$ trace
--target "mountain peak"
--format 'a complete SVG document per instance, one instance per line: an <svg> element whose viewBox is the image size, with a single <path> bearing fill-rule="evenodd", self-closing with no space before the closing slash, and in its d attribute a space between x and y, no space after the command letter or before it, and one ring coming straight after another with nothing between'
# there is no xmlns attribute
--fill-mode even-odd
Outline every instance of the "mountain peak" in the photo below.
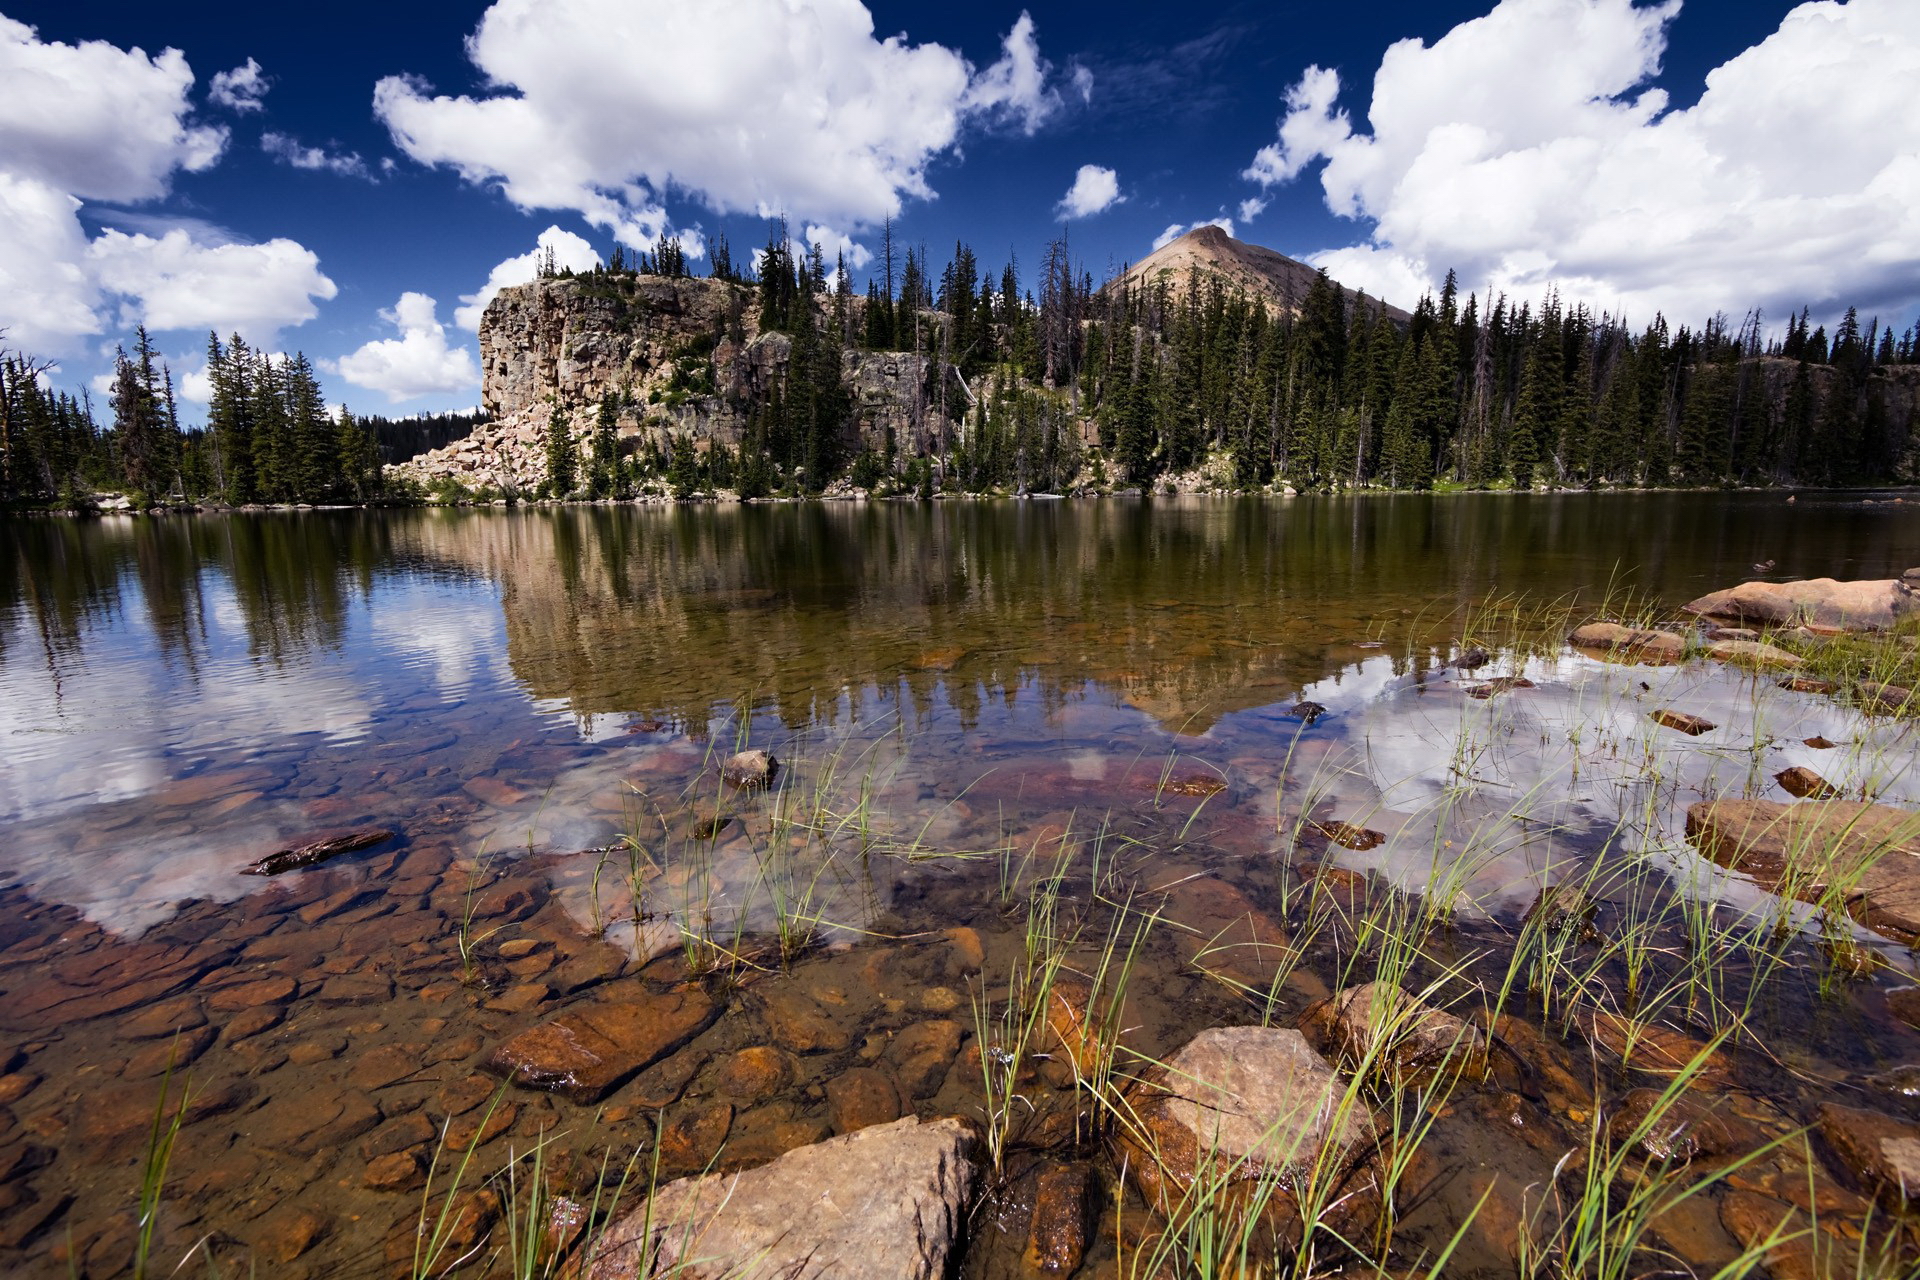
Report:
<svg viewBox="0 0 1920 1280"><path fill-rule="evenodd" d="M1267 247L1235 239L1216 224L1200 225L1155 250L1113 283L1149 287L1163 282L1174 288L1183 288L1190 272L1220 276L1232 287L1242 288L1284 312L1297 313L1319 270ZM1410 319L1408 312L1387 303L1388 315L1400 323ZM1356 291L1341 285L1350 302Z"/></svg>

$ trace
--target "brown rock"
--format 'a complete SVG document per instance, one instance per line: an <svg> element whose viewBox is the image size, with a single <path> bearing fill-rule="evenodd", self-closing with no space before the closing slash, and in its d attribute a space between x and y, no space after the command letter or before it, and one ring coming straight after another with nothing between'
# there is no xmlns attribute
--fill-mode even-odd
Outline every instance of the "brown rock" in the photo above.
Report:
<svg viewBox="0 0 1920 1280"><path fill-rule="evenodd" d="M376 1157L367 1163L362 1172L362 1184L371 1190L382 1192L405 1192L415 1190L424 1185L426 1178L425 1168L420 1154L415 1150L403 1150Z"/></svg>
<svg viewBox="0 0 1920 1280"><path fill-rule="evenodd" d="M1583 940L1591 941L1599 938L1599 932L1594 923L1598 910L1598 904L1578 881L1560 881L1541 890L1522 918L1523 928L1533 925L1550 932L1577 936Z"/></svg>
<svg viewBox="0 0 1920 1280"><path fill-rule="evenodd" d="M43 1078L36 1072L13 1072L0 1077L0 1106L10 1105L31 1093Z"/></svg>
<svg viewBox="0 0 1920 1280"><path fill-rule="evenodd" d="M855 1067L831 1079L826 1086L829 1122L835 1134L845 1134L876 1125L890 1123L900 1117L906 1110L893 1079L882 1071L869 1067Z"/></svg>
<svg viewBox="0 0 1920 1280"><path fill-rule="evenodd" d="M719 1155L731 1128L734 1108L724 1102L713 1102L682 1109L663 1127L659 1140L659 1157L663 1174L670 1177L705 1171L711 1167Z"/></svg>
<svg viewBox="0 0 1920 1280"><path fill-rule="evenodd" d="M1578 649L1590 651L1592 655L1610 660L1656 665L1677 663L1685 656L1686 639L1671 632L1627 627L1620 624L1597 622L1584 625L1569 635L1569 644Z"/></svg>
<svg viewBox="0 0 1920 1280"><path fill-rule="evenodd" d="M1701 717L1669 709L1661 709L1650 713L1652 719L1662 726L1692 736L1698 736L1711 731L1717 727L1714 723Z"/></svg>
<svg viewBox="0 0 1920 1280"><path fill-rule="evenodd" d="M961 926L949 929L944 933L952 953L952 967L960 977L980 972L985 963L985 947L978 931L970 927Z"/></svg>
<svg viewBox="0 0 1920 1280"><path fill-rule="evenodd" d="M751 1104L772 1096L787 1088L794 1080L795 1068L793 1060L781 1050L767 1046L745 1048L729 1056L720 1066L716 1083L720 1091L743 1102Z"/></svg>
<svg viewBox="0 0 1920 1280"><path fill-rule="evenodd" d="M651 1063L667 1055L714 1022L721 1009L697 989L660 994L631 988L622 1003L584 1005L522 1032L503 1043L485 1063L486 1070L525 1086L553 1091L584 1105L592 1105Z"/></svg>
<svg viewBox="0 0 1920 1280"><path fill-rule="evenodd" d="M1698 803L1689 808L1685 830L1701 852L1711 860L1749 875L1768 890L1819 903L1837 894L1849 914L1870 928L1909 945L1920 942L1920 814L1877 804L1839 800L1809 801L1788 805L1758 800L1721 800Z"/></svg>
<svg viewBox="0 0 1920 1280"><path fill-rule="evenodd" d="M1535 687L1535 683L1526 678L1517 676L1501 676L1466 688L1469 697L1479 700L1487 700L1506 692L1517 689L1529 689Z"/></svg>
<svg viewBox="0 0 1920 1280"><path fill-rule="evenodd" d="M1082 1163L1064 1164L1049 1163L1041 1168L1035 1183L1034 1200L1023 1258L1029 1269L1050 1274L1070 1274L1080 1266L1085 1253L1092 1197L1093 1181L1090 1167Z"/></svg>
<svg viewBox="0 0 1920 1280"><path fill-rule="evenodd" d="M486 1075L474 1074L450 1082L441 1089L439 1099L447 1115L452 1116L462 1115L478 1106L499 1091L500 1086Z"/></svg>
<svg viewBox="0 0 1920 1280"><path fill-rule="evenodd" d="M1839 797L1839 791L1813 770L1805 766L1795 765L1775 774L1775 781L1790 794L1800 799L1830 799Z"/></svg>
<svg viewBox="0 0 1920 1280"><path fill-rule="evenodd" d="M1856 706L1871 714L1897 716L1909 714L1920 708L1920 704L1916 704L1914 692L1906 687L1870 681L1861 681L1852 688L1852 700Z"/></svg>
<svg viewBox="0 0 1920 1280"><path fill-rule="evenodd" d="M942 1019L917 1023L899 1032L889 1044L886 1055L894 1070L904 1094L913 1098L929 1097L938 1091L959 1051L964 1032L960 1024L952 1020Z"/></svg>
<svg viewBox="0 0 1920 1280"><path fill-rule="evenodd" d="M1056 979L1048 992L1046 1008L1046 1033L1042 1045L1043 1051L1056 1055L1071 1065L1076 1081L1092 1081L1102 1078L1105 1054L1098 1028L1093 1020L1090 1008L1094 993L1091 984L1079 978L1063 976Z"/></svg>
<svg viewBox="0 0 1920 1280"><path fill-rule="evenodd" d="M1778 687L1786 691L1830 696L1836 692L1837 687L1833 682L1808 676L1791 676L1780 679L1777 683Z"/></svg>
<svg viewBox="0 0 1920 1280"><path fill-rule="evenodd" d="M202 1055L215 1041L217 1033L213 1027L201 1025L167 1040L150 1043L131 1056L121 1074L124 1079L147 1079L169 1072L182 1072Z"/></svg>
<svg viewBox="0 0 1920 1280"><path fill-rule="evenodd" d="M247 1039L278 1025L284 1019L285 1009L275 1004L239 1011L225 1026L224 1035L227 1042L231 1043Z"/></svg>
<svg viewBox="0 0 1920 1280"><path fill-rule="evenodd" d="M128 1019L119 1028L120 1034L129 1039L146 1040L172 1036L179 1032L190 1031L203 1026L206 1020L198 997L187 995L164 1001L148 1008Z"/></svg>
<svg viewBox="0 0 1920 1280"><path fill-rule="evenodd" d="M1631 1144L1643 1157L1657 1163L1671 1165L1685 1163L1700 1155L1715 1156L1734 1149L1735 1125L1686 1093L1670 1098L1661 1090L1641 1088L1628 1091L1608 1118L1608 1133L1617 1144Z"/></svg>
<svg viewBox="0 0 1920 1280"><path fill-rule="evenodd" d="M836 1052L846 1049L852 1043L852 1030L838 1020L796 985L790 982L777 982L761 994L761 1012L775 1041L783 1047L798 1053Z"/></svg>
<svg viewBox="0 0 1920 1280"><path fill-rule="evenodd" d="M421 1071L425 1065L422 1055L417 1049L402 1045L386 1045L364 1052L354 1059L347 1073L348 1082L357 1087L371 1092L405 1080Z"/></svg>
<svg viewBox="0 0 1920 1280"><path fill-rule="evenodd" d="M260 1219L253 1234L253 1247L270 1261L283 1264L293 1262L327 1234L329 1224L326 1218L312 1209L296 1205L285 1205L269 1212Z"/></svg>
<svg viewBox="0 0 1920 1280"><path fill-rule="evenodd" d="M1322 1027L1344 1062L1355 1069L1365 1062L1381 1074L1409 1081L1430 1080L1448 1072L1480 1076L1486 1069L1487 1040L1484 1032L1454 1015L1431 1007L1393 984L1376 982L1343 990L1308 1012L1308 1021Z"/></svg>
<svg viewBox="0 0 1920 1280"><path fill-rule="evenodd" d="M269 876L316 865L342 855L370 848L392 838L394 832L381 828L367 828L353 831L329 833L312 837L301 843L265 856L241 870L244 875Z"/></svg>
<svg viewBox="0 0 1920 1280"><path fill-rule="evenodd" d="M1788 583L1752 582L1703 596L1683 606L1686 613L1777 627L1806 623L1852 631L1884 631L1914 608L1910 597L1900 589L1898 580L1837 581L1829 577Z"/></svg>
<svg viewBox="0 0 1920 1280"><path fill-rule="evenodd" d="M1308 825L1331 842L1349 850L1368 851L1385 843L1386 837L1383 833L1345 822L1331 821L1327 822L1309 822Z"/></svg>
<svg viewBox="0 0 1920 1280"><path fill-rule="evenodd" d="M1761 641L1728 639L1714 641L1707 646L1706 653L1714 660L1758 670L1790 670L1803 666L1805 660L1785 650Z"/></svg>
<svg viewBox="0 0 1920 1280"><path fill-rule="evenodd" d="M502 1100L477 1111L471 1111L447 1124L445 1141L448 1149L462 1153L486 1144L510 1130L518 1117L518 1107L512 1103Z"/></svg>
<svg viewBox="0 0 1920 1280"><path fill-rule="evenodd" d="M417 1147L423 1147L435 1141L439 1132L427 1116L418 1111L411 1111L376 1129L359 1144L363 1159L371 1160L380 1156Z"/></svg>
<svg viewBox="0 0 1920 1280"><path fill-rule="evenodd" d="M1862 1188L1877 1194L1891 1208L1902 1209L1920 1197L1920 1126L1879 1113L1826 1102L1818 1109L1818 1125L1822 1137Z"/></svg>
<svg viewBox="0 0 1920 1280"><path fill-rule="evenodd" d="M1592 1044L1615 1055L1632 1069L1663 1077L1676 1077L1686 1072L1688 1088L1725 1089L1732 1085L1734 1078L1731 1066L1720 1052L1699 1041L1653 1022L1639 1023L1606 1010L1595 1010L1576 1017L1576 1023Z"/></svg>
<svg viewBox="0 0 1920 1280"><path fill-rule="evenodd" d="M721 767L721 776L726 783L740 790L764 789L769 786L778 768L778 761L769 753L759 748L736 753L725 760Z"/></svg>
<svg viewBox="0 0 1920 1280"><path fill-rule="evenodd" d="M949 1255L962 1229L975 1175L970 1157L975 1143L971 1130L957 1119L925 1123L909 1118L887 1125L871 1127L793 1151L766 1166L736 1175L710 1175L671 1184L608 1229L582 1280L630 1280L650 1257L658 1273L707 1280L747 1275L798 1280L931 1280L947 1274Z"/></svg>
<svg viewBox="0 0 1920 1280"><path fill-rule="evenodd" d="M238 1012L262 1006L282 1004L292 999L298 990L298 984L293 978L283 975L275 975L215 991L208 999L208 1006L218 1012Z"/></svg>
<svg viewBox="0 0 1920 1280"><path fill-rule="evenodd" d="M1213 875L1186 878L1168 889L1167 915L1186 927L1180 932L1184 945L1190 947L1192 964L1237 989L1248 990L1264 997L1276 973L1292 958L1286 931L1237 887Z"/></svg>

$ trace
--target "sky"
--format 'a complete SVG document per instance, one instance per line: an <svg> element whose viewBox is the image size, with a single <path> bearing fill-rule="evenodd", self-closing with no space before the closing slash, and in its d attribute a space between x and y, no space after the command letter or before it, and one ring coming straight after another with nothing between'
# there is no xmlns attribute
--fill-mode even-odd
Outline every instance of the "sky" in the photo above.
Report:
<svg viewBox="0 0 1920 1280"><path fill-rule="evenodd" d="M315 360L331 403L397 416L479 403L478 316L495 288L530 278L543 245L575 268L677 234L697 257L724 234L737 260L768 240L768 214L785 212L794 235L846 255L863 285L888 216L899 244L924 247L936 272L963 239L995 276L1011 254L1026 274L1060 233L1097 281L1184 229L1212 220L1404 307L1455 269L1463 289L1537 299L1549 289L1641 324L1660 311L1678 325L1760 308L1775 326L1804 306L1826 319L1850 306L1904 328L1920 305L1920 4L1913 0L1379 0L1360 7L1291 0L1211 7L1057 0L936 6L845 0L527 0L310 7L0 3L0 346L58 360L57 386L99 388L117 347L143 322L174 370L188 423L200 417L208 330Z"/></svg>

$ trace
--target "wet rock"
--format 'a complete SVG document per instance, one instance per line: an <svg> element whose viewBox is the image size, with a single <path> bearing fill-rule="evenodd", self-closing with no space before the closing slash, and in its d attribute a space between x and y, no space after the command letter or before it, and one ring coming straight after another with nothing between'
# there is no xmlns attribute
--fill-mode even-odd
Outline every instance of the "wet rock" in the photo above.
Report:
<svg viewBox="0 0 1920 1280"><path fill-rule="evenodd" d="M268 1005L240 1011L226 1025L223 1033L228 1044L248 1039L280 1024L286 1015L283 1007L276 1005Z"/></svg>
<svg viewBox="0 0 1920 1280"><path fill-rule="evenodd" d="M970 1156L976 1142L969 1128L955 1119L923 1123L909 1117L792 1151L764 1167L735 1175L710 1175L670 1184L608 1229L582 1280L630 1280L650 1257L656 1270L699 1280L749 1276L804 1280L933 1280L947 1273L948 1257L964 1222L975 1174Z"/></svg>
<svg viewBox="0 0 1920 1280"><path fill-rule="evenodd" d="M272 1263L289 1264L304 1254L328 1233L329 1223L326 1217L311 1208L289 1205L272 1210L260 1219L253 1232L252 1241L254 1249Z"/></svg>
<svg viewBox="0 0 1920 1280"><path fill-rule="evenodd" d="M656 1060L667 1055L712 1023L721 1009L697 989L662 994L630 989L621 1003L582 1006L522 1032L502 1044L485 1063L485 1069L523 1086L555 1092L584 1105L592 1104Z"/></svg>
<svg viewBox="0 0 1920 1280"><path fill-rule="evenodd" d="M945 935L951 954L949 969L961 977L979 973L984 966L986 956L984 944L978 931L970 927L962 926L948 929Z"/></svg>
<svg viewBox="0 0 1920 1280"><path fill-rule="evenodd" d="M1331 842L1349 850L1364 851L1373 849L1385 843L1386 837L1383 833L1353 824L1339 821L1320 822L1310 821L1307 825Z"/></svg>
<svg viewBox="0 0 1920 1280"><path fill-rule="evenodd" d="M1682 636L1666 631L1628 627L1616 623L1594 622L1578 627L1569 637L1569 645L1610 659L1649 664L1670 664L1680 662L1685 656L1686 642Z"/></svg>
<svg viewBox="0 0 1920 1280"><path fill-rule="evenodd" d="M217 1033L213 1027L202 1025L165 1040L151 1043L132 1055L121 1072L122 1078L133 1080L152 1078L170 1072L183 1072L216 1041Z"/></svg>
<svg viewBox="0 0 1920 1280"><path fill-rule="evenodd" d="M219 1012L238 1012L263 1006L283 1004L292 999L298 990L298 982L285 974L268 977L221 989L212 993L208 1000L209 1008Z"/></svg>
<svg viewBox="0 0 1920 1280"><path fill-rule="evenodd" d="M960 1024L952 1020L942 1019L913 1024L896 1035L888 1046L887 1055L905 1095L915 1098L929 1097L938 1091L959 1052L964 1033Z"/></svg>
<svg viewBox="0 0 1920 1280"><path fill-rule="evenodd" d="M870 1067L855 1067L829 1080L826 1085L829 1123L836 1134L845 1134L876 1125L891 1123L907 1111L894 1080L884 1072Z"/></svg>
<svg viewBox="0 0 1920 1280"><path fill-rule="evenodd" d="M798 1053L840 1052L852 1043L852 1031L793 982L777 982L762 993L760 1011L774 1039L780 1046Z"/></svg>
<svg viewBox="0 0 1920 1280"><path fill-rule="evenodd" d="M659 1158L664 1176L673 1177L705 1171L711 1167L725 1144L733 1119L733 1108L726 1102L711 1102L682 1109L670 1119L661 1131L659 1141Z"/></svg>
<svg viewBox="0 0 1920 1280"><path fill-rule="evenodd" d="M483 1007L490 1012L521 1014L531 1012L547 1001L551 993L550 988L544 983L520 983L508 987L486 1002Z"/></svg>
<svg viewBox="0 0 1920 1280"><path fill-rule="evenodd" d="M426 1064L417 1049L402 1045L386 1045L368 1051L355 1058L347 1073L347 1080L356 1087L370 1091L377 1090L405 1080L421 1071Z"/></svg>
<svg viewBox="0 0 1920 1280"><path fill-rule="evenodd" d="M719 1067L716 1085L721 1092L749 1104L771 1097L790 1086L796 1073L793 1060L781 1050L766 1045L743 1049L729 1056Z"/></svg>
<svg viewBox="0 0 1920 1280"><path fill-rule="evenodd" d="M1289 714L1303 721L1306 725L1310 726L1327 713L1327 708L1322 704L1309 700L1301 700L1293 705L1290 709Z"/></svg>
<svg viewBox="0 0 1920 1280"><path fill-rule="evenodd" d="M0 1077L0 1106L10 1105L30 1094L42 1082L42 1078L38 1073L30 1072L12 1072Z"/></svg>
<svg viewBox="0 0 1920 1280"><path fill-rule="evenodd" d="M118 1145L149 1133L159 1099L157 1087L148 1081L119 1087L90 1090L74 1121L79 1137L86 1142ZM256 1087L248 1081L228 1081L198 1085L186 1091L182 1127L189 1127L207 1119L241 1110L256 1097ZM172 1083L167 1111L169 1119L178 1111L183 1086L178 1078Z"/></svg>
<svg viewBox="0 0 1920 1280"><path fill-rule="evenodd" d="M1202 799L1209 798L1227 790L1227 783L1219 777L1204 774L1186 776L1161 784L1156 781L1154 785L1160 794Z"/></svg>
<svg viewBox="0 0 1920 1280"><path fill-rule="evenodd" d="M1916 704L1914 692L1906 687L1862 680L1853 687L1851 699L1856 706L1870 714L1897 716L1909 714L1920 708L1920 704Z"/></svg>
<svg viewBox="0 0 1920 1280"><path fill-rule="evenodd" d="M1477 670L1491 660L1491 656L1485 649L1478 647L1473 647L1458 656L1452 664L1456 669L1467 671Z"/></svg>
<svg viewBox="0 0 1920 1280"><path fill-rule="evenodd" d="M1837 893L1850 916L1872 929L1909 945L1920 942L1920 814L1877 804L1839 800L1805 801L1789 805L1759 800L1726 800L1697 803L1688 809L1686 831L1702 854L1719 864L1743 872L1770 891L1817 902Z"/></svg>
<svg viewBox="0 0 1920 1280"><path fill-rule="evenodd" d="M478 1106L499 1091L501 1087L496 1081L484 1075L474 1074L450 1082L442 1087L438 1096L441 1105L447 1116L459 1116Z"/></svg>
<svg viewBox="0 0 1920 1280"><path fill-rule="evenodd" d="M1835 693L1838 687L1833 682L1808 676L1790 676L1779 680L1776 686L1786 691L1829 696Z"/></svg>
<svg viewBox="0 0 1920 1280"><path fill-rule="evenodd" d="M1900 1065L1868 1077L1866 1083L1871 1087L1896 1096L1911 1098L1920 1098L1920 1064L1909 1063Z"/></svg>
<svg viewBox="0 0 1920 1280"><path fill-rule="evenodd" d="M1286 931L1237 887L1215 876L1198 876L1184 879L1169 888L1166 915L1185 927L1180 935L1191 950L1192 964L1237 989L1252 990L1264 995L1278 969L1292 958Z"/></svg>
<svg viewBox="0 0 1920 1280"><path fill-rule="evenodd" d="M1598 940L1600 934L1594 923L1599 905L1579 882L1562 881L1541 890L1521 920L1523 928L1535 924L1548 931L1565 935L1575 935L1586 941Z"/></svg>
<svg viewBox="0 0 1920 1280"><path fill-rule="evenodd" d="M726 783L740 790L764 789L769 786L778 768L778 760L763 749L753 749L736 753L725 760L721 767L721 776Z"/></svg>
<svg viewBox="0 0 1920 1280"><path fill-rule="evenodd" d="M1035 1182L1034 1199L1023 1258L1029 1269L1048 1274L1070 1274L1080 1266L1085 1252L1094 1184L1090 1167L1081 1163L1064 1164L1050 1163L1042 1167Z"/></svg>
<svg viewBox="0 0 1920 1280"><path fill-rule="evenodd" d="M1821 1134L1842 1165L1863 1189L1875 1193L1891 1208L1901 1208L1920 1197L1920 1126L1884 1114L1826 1102L1819 1107L1817 1123Z"/></svg>
<svg viewBox="0 0 1920 1280"><path fill-rule="evenodd" d="M1891 628L1899 618L1915 611L1915 602L1896 580L1838 581L1829 577L1788 583L1748 582L1727 590L1710 593L1682 606L1686 613L1766 626L1783 626L1805 623L1851 631L1877 631Z"/></svg>
<svg viewBox="0 0 1920 1280"><path fill-rule="evenodd" d="M1530 689L1537 686L1528 678L1516 676L1500 676L1467 688L1466 692L1469 697L1479 700L1487 700L1506 692L1518 689Z"/></svg>
<svg viewBox="0 0 1920 1280"><path fill-rule="evenodd" d="M1374 1070L1408 1081L1430 1080L1446 1072L1477 1076L1485 1071L1487 1043L1485 1032L1450 1013L1431 1007L1393 984L1377 982L1342 990L1309 1010L1304 1021L1318 1031L1350 1067L1371 1060Z"/></svg>
<svg viewBox="0 0 1920 1280"><path fill-rule="evenodd" d="M487 1144L511 1129L518 1117L519 1111L515 1104L502 1100L453 1120L447 1125L445 1141L448 1149L461 1152Z"/></svg>
<svg viewBox="0 0 1920 1280"><path fill-rule="evenodd" d="M1132 1098L1137 1119L1122 1138L1128 1172L1150 1205L1175 1206L1202 1176L1225 1187L1223 1199L1252 1192L1264 1175L1274 1189L1267 1216L1292 1212L1291 1186L1305 1171L1317 1166L1344 1177L1353 1173L1371 1136L1364 1105L1341 1108L1347 1087L1297 1031L1266 1027L1227 1027L1203 1031L1159 1067L1152 1068ZM1337 1196L1341 1210L1360 1211L1365 1195ZM1275 1224L1297 1239L1298 1223Z"/></svg>
<svg viewBox="0 0 1920 1280"><path fill-rule="evenodd" d="M1670 709L1659 709L1649 714L1656 724L1692 736L1698 736L1711 731L1717 727L1715 723L1698 716Z"/></svg>
<svg viewBox="0 0 1920 1280"><path fill-rule="evenodd" d="M1686 1093L1672 1098L1660 1090L1641 1088L1628 1091L1608 1118L1608 1133L1616 1144L1631 1144L1642 1157L1661 1164L1682 1164L1702 1155L1714 1156L1734 1149L1734 1126Z"/></svg>
<svg viewBox="0 0 1920 1280"><path fill-rule="evenodd" d="M766 1163L792 1150L819 1142L832 1135L832 1128L820 1119L801 1115L792 1103L781 1102L759 1108L736 1117L720 1159L721 1168L743 1168Z"/></svg>
<svg viewBox="0 0 1920 1280"><path fill-rule="evenodd" d="M376 1129L361 1142L359 1148L363 1159L368 1160L416 1147L422 1147L435 1141L438 1131L431 1120L419 1111L411 1111Z"/></svg>
<svg viewBox="0 0 1920 1280"><path fill-rule="evenodd" d="M1594 1010L1575 1016L1576 1025L1594 1046L1605 1050L1621 1060L1630 1069L1669 1078L1687 1075L1687 1087L1698 1089L1726 1089L1735 1081L1731 1066L1725 1056L1704 1043L1653 1022L1637 1022L1606 1010Z"/></svg>
<svg viewBox="0 0 1920 1280"><path fill-rule="evenodd" d="M1790 794L1800 799L1830 799L1839 797L1839 791L1813 770L1805 766L1796 765L1781 771L1775 775L1775 781Z"/></svg>
<svg viewBox="0 0 1920 1280"><path fill-rule="evenodd" d="M1803 745L1819 750L1829 750L1841 745L1822 736L1815 736L1803 740Z"/></svg>
<svg viewBox="0 0 1920 1280"><path fill-rule="evenodd" d="M197 1029L206 1022L198 997L183 996L162 1002L140 1012L122 1023L119 1031L126 1039L147 1040L173 1036L177 1033Z"/></svg>
<svg viewBox="0 0 1920 1280"><path fill-rule="evenodd" d="M271 876L316 865L342 855L371 848L392 838L394 833L385 828L365 828L359 830L319 835L292 847L285 848L263 857L241 870L242 875Z"/></svg>
<svg viewBox="0 0 1920 1280"><path fill-rule="evenodd" d="M361 1182L368 1189L380 1192L405 1192L415 1190L424 1185L426 1178L425 1164L416 1150L403 1150L375 1157L363 1168Z"/></svg>
<svg viewBox="0 0 1920 1280"><path fill-rule="evenodd" d="M1718 661L1757 670L1791 670L1804 665L1804 659L1776 646L1761 641L1732 639L1711 641L1706 650L1708 656Z"/></svg>
<svg viewBox="0 0 1920 1280"><path fill-rule="evenodd" d="M1073 976L1057 977L1048 992L1042 1050L1072 1065L1076 1080L1098 1080L1103 1070L1104 1049L1090 1010L1094 993L1090 983Z"/></svg>

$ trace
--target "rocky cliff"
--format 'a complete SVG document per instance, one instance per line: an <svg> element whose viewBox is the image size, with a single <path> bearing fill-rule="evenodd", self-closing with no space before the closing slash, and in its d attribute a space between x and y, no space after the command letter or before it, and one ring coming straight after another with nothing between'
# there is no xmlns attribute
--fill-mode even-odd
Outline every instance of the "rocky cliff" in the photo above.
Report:
<svg viewBox="0 0 1920 1280"><path fill-rule="evenodd" d="M785 382L791 349L788 334L759 331L754 294L749 286L714 279L602 274L541 280L502 290L484 311L479 333L483 404L493 419L460 441L402 464L394 471L428 485L447 477L467 485L530 490L546 477L546 430L555 406L561 408L583 457L603 399L614 398L622 455L676 436L691 436L698 448L739 445L753 405ZM848 351L843 354L843 378L855 405L848 446L880 448L890 428L904 447L923 421L932 359L907 352Z"/></svg>

